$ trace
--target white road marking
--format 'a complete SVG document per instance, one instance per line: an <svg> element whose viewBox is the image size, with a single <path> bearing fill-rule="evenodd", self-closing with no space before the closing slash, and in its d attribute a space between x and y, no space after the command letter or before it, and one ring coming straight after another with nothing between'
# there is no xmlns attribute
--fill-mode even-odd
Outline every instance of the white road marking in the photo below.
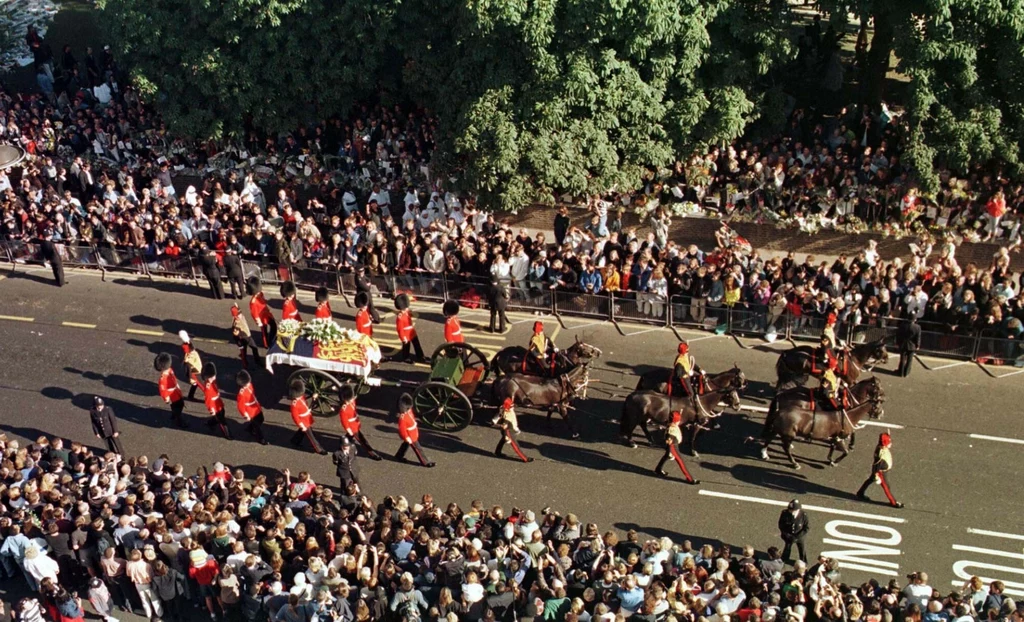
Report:
<svg viewBox="0 0 1024 622"><path fill-rule="evenodd" d="M972 552L995 556L1020 560L1024 561L1024 553L1015 553L985 548L954 544L952 547L953 550L967 552Z"/></svg>
<svg viewBox="0 0 1024 622"><path fill-rule="evenodd" d="M696 338L687 339L687 343L692 343L703 340L708 339L713 339L720 338L724 335L710 334L702 334L704 335Z"/></svg>
<svg viewBox="0 0 1024 622"><path fill-rule="evenodd" d="M598 325L606 324L609 322L606 320L602 320L600 321L594 321L572 326L567 325L565 330L576 330L587 327Z"/></svg>
<svg viewBox="0 0 1024 622"><path fill-rule="evenodd" d="M802 506L805 510L816 511L843 516L862 518L872 520L902 524L906 522L905 519L880 515L836 509L813 505L805 504ZM740 501L745 501L755 503L780 507L788 507L788 501L778 501L756 497L746 496L701 489L699 495L709 496Z"/></svg>
<svg viewBox="0 0 1024 622"><path fill-rule="evenodd" d="M625 334L623 336L626 338L655 331L662 331L666 329L663 327L657 327Z"/></svg>
<svg viewBox="0 0 1024 622"><path fill-rule="evenodd" d="M966 532L974 534L1002 538L1011 539L1024 541L1024 535L1013 534L979 529L972 528L968 528Z"/></svg>
<svg viewBox="0 0 1024 622"><path fill-rule="evenodd" d="M0 315L0 320L4 320L26 322L33 322L34 318L18 316Z"/></svg>
<svg viewBox="0 0 1024 622"><path fill-rule="evenodd" d="M872 573L883 574L894 577L898 575L898 571L891 571L879 568L875 566L870 566L846 562L840 562L840 567L847 568ZM962 586L962 582L956 585Z"/></svg>
<svg viewBox="0 0 1024 622"><path fill-rule="evenodd" d="M478 339L500 341L506 341L504 334L492 334L488 332L483 327L479 327L469 332L472 339Z"/></svg>
<svg viewBox="0 0 1024 622"><path fill-rule="evenodd" d="M961 362L956 362L931 368L931 371L936 371L949 368L965 365L972 364L968 361L959 361Z"/></svg>
<svg viewBox="0 0 1024 622"><path fill-rule="evenodd" d="M63 321L61 324L66 327L74 327L78 328L95 329L97 324L79 323L75 322Z"/></svg>
<svg viewBox="0 0 1024 622"><path fill-rule="evenodd" d="M768 413L770 409L767 407L748 405L743 404L740 407L741 410L749 410L755 412Z"/></svg>
<svg viewBox="0 0 1024 622"><path fill-rule="evenodd" d="M974 439L985 440L1008 443L1015 444L1019 444L1024 445L1024 440L1018 439L976 434L971 433L969 437Z"/></svg>
<svg viewBox="0 0 1024 622"><path fill-rule="evenodd" d="M860 424L862 425L878 427L883 427L893 429L905 429L905 426L897 424L879 422L877 421L861 421ZM748 405L744 404L739 407L743 410L747 410L755 412L765 413L769 412L769 408L760 406Z"/></svg>

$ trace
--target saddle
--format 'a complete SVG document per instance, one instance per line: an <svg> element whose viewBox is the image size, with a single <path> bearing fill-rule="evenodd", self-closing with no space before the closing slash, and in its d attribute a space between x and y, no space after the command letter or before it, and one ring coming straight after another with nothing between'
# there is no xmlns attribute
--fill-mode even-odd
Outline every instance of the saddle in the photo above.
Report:
<svg viewBox="0 0 1024 622"><path fill-rule="evenodd" d="M850 408L850 402L848 392L844 390L840 392L841 406L839 401L824 393L820 387L816 389L809 389L809 403L812 413L818 411L820 405L821 412L834 412L842 410L846 410Z"/></svg>
<svg viewBox="0 0 1024 622"><path fill-rule="evenodd" d="M691 381L691 386L697 396L704 395L707 391L707 382L704 374L698 374L695 380ZM673 387L677 386L685 390L685 387L682 387L682 381L675 377L674 373L670 372L666 387L666 393L670 398L673 394Z"/></svg>
<svg viewBox="0 0 1024 622"><path fill-rule="evenodd" d="M829 359L830 355L828 351L823 351L817 350L811 357L811 375L818 375L823 374L828 367ZM839 350L837 354L833 355L839 364L836 371L837 375L844 376L848 374L849 356L846 350Z"/></svg>

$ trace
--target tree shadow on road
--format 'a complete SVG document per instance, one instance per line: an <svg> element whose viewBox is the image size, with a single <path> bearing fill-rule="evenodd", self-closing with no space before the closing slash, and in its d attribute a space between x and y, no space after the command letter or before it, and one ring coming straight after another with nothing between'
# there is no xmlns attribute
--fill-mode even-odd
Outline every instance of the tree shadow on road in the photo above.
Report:
<svg viewBox="0 0 1024 622"><path fill-rule="evenodd" d="M71 373L79 375L88 380L102 382L105 387L116 390L139 396L151 396L158 393L157 383L118 374L105 375L94 372L80 370L71 366L63 368L65 372Z"/></svg>
<svg viewBox="0 0 1024 622"><path fill-rule="evenodd" d="M655 454L651 454L651 462L649 467L618 460L601 451L584 447L551 442L542 442L535 447L539 453L546 458L564 464L584 467L600 471L608 471L625 472L652 477L657 477L653 471L657 458Z"/></svg>

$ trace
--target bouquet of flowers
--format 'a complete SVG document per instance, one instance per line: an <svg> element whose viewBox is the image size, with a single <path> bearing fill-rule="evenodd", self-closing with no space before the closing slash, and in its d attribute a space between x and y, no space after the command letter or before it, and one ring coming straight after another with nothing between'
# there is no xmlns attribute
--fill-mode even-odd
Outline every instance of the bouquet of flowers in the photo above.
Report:
<svg viewBox="0 0 1024 622"><path fill-rule="evenodd" d="M299 335L302 327L301 322L293 319L284 319L278 325L277 335L294 336Z"/></svg>
<svg viewBox="0 0 1024 622"><path fill-rule="evenodd" d="M328 344L342 341L346 339L345 331L334 321L328 318L317 318L303 324L301 328L301 335L310 341L320 344Z"/></svg>

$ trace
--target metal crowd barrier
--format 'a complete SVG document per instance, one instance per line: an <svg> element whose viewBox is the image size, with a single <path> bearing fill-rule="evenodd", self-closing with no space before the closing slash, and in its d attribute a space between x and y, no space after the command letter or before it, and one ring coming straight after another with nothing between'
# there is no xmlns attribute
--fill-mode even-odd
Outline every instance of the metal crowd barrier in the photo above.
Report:
<svg viewBox="0 0 1024 622"><path fill-rule="evenodd" d="M522 283L509 287L508 311L546 313L561 316L608 320L618 328L620 321L666 327L676 331L682 328L714 331L738 337L795 340L818 340L824 325L824 318L773 311L770 306L739 303L732 307L683 296L665 297L643 292L615 292L593 294L577 291L553 290L543 283ZM962 332L953 327L921 321L922 345L918 353L940 358L1024 367L1024 339L1016 339L990 331ZM438 302L454 298L468 308L488 309L489 279L460 275L435 274L418 271L401 274L367 274L375 296L391 297L404 292L419 300ZM140 250L110 245L56 245L58 251L70 266L162 276L178 276L198 282L199 270L188 255L175 258L148 256ZM299 288L309 290L325 287L333 294L345 296L355 291L355 279L350 270L326 265L283 266L264 258L242 260L245 276L258 275L265 284L276 284L292 279ZM895 338L904 319L876 318L860 324L840 323L836 334L852 344L884 339L891 350L896 350ZM0 241L0 262L10 263L12 271L19 265L44 264L38 244L18 240Z"/></svg>

